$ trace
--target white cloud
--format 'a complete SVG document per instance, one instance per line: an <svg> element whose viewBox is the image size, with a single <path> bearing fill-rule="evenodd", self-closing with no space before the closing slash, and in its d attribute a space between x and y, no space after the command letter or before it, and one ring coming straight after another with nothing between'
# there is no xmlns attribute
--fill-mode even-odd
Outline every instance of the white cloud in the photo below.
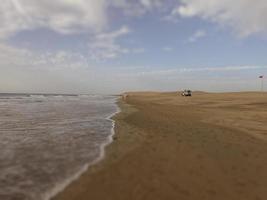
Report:
<svg viewBox="0 0 267 200"><path fill-rule="evenodd" d="M100 31L108 25L109 20L108 9L114 7L118 8L125 14L133 16L139 16L144 14L147 12L157 8L161 8L164 2L163 0L139 0L135 1L121 0L37 0L1 0L0 9L0 38L6 38L20 31L27 30L31 30L39 28L46 28L65 34L74 33L84 31Z"/></svg>
<svg viewBox="0 0 267 200"><path fill-rule="evenodd" d="M70 34L80 32L102 32L109 25L109 14L108 9L118 8L123 14L134 16L140 16L150 11L154 11L154 9L161 9L164 5L164 0L137 0L135 1L119 0L48 0L2 0L0 6L0 39L5 39L21 31L38 29L39 28L45 28L64 34Z"/></svg>
<svg viewBox="0 0 267 200"><path fill-rule="evenodd" d="M130 33L130 29L126 26L121 27L119 30L118 30L108 33L102 33L96 36L96 39L100 40L111 41L119 37L127 34Z"/></svg>
<svg viewBox="0 0 267 200"><path fill-rule="evenodd" d="M106 1L104 0L57 0L2 0L0 7L0 37L5 38L19 31L26 30L30 30L38 28L47 28L62 33L71 33L79 31L90 30L97 31L102 29L106 24Z"/></svg>
<svg viewBox="0 0 267 200"><path fill-rule="evenodd" d="M218 91L219 89L226 90L241 89L245 90L257 88L258 78L259 72L267 71L267 66L230 66L220 67L176 68L156 70L149 66L125 66L122 68L103 68L88 66L87 61L85 57L77 53L63 51L42 53L35 52L24 49L19 49L6 44L0 44L0 92L44 92L49 93L53 92L64 93L86 93L90 92L117 93L128 90L175 90L187 88ZM102 38L119 36L118 32L125 32L118 29L117 34L109 34ZM244 75L245 74L250 77L248 81ZM227 77L221 75L227 73Z"/></svg>
<svg viewBox="0 0 267 200"><path fill-rule="evenodd" d="M166 69L156 70L150 67L142 68L132 71L126 70L128 71L119 72L115 75L118 80L123 80L122 82L127 83L127 90L164 90L169 91L173 90L175 91L184 89L189 88L193 90L216 91L240 91L257 90L259 87L259 82L258 75L267 70L267 66L225 66L223 67L201 67L191 68L187 67L183 68L172 68Z"/></svg>
<svg viewBox="0 0 267 200"><path fill-rule="evenodd" d="M94 66L88 66L87 60L83 55L74 52L58 51L42 52L32 51L11 46L7 44L0 43L0 92L37 92L52 93L56 92L61 93L75 93L98 90L91 86L93 81L91 77L95 77L94 72Z"/></svg>
<svg viewBox="0 0 267 200"><path fill-rule="evenodd" d="M122 10L125 15L132 16L141 16L148 12L153 10L156 9L162 9L166 3L166 0L137 0L133 1L127 0L111 0L110 3L110 5L114 6L114 7L122 9Z"/></svg>
<svg viewBox="0 0 267 200"><path fill-rule="evenodd" d="M140 0L140 3L145 7L150 9L155 7L159 7L162 6L163 0Z"/></svg>
<svg viewBox="0 0 267 200"><path fill-rule="evenodd" d="M207 72L211 72L228 71L243 71L250 70L263 69L267 69L267 66L226 66L222 67L211 67L195 68L182 68L177 71L182 72L200 72L202 71Z"/></svg>
<svg viewBox="0 0 267 200"><path fill-rule="evenodd" d="M132 52L136 54L144 53L145 51L145 49L143 48L136 48L132 49Z"/></svg>
<svg viewBox="0 0 267 200"><path fill-rule="evenodd" d="M5 44L0 44L0 70L9 67L14 67L19 69L44 70L51 70L74 69L79 69L87 67L87 61L85 57L79 53L75 53L63 51L51 52L40 53L32 51L25 49L18 48Z"/></svg>
<svg viewBox="0 0 267 200"><path fill-rule="evenodd" d="M192 43L192 42L196 42L197 40L206 36L206 31L204 30L198 30L187 40Z"/></svg>
<svg viewBox="0 0 267 200"><path fill-rule="evenodd" d="M162 50L166 52L172 52L174 49L172 47L166 46L167 47L163 47Z"/></svg>
<svg viewBox="0 0 267 200"><path fill-rule="evenodd" d="M119 29L115 31L104 33L100 33L96 35L91 40L88 45L89 47L89 53L90 57L94 60L103 61L103 60L116 58L123 54L125 54L132 53L137 54L145 52L145 48L128 48L124 47L119 43L119 39L126 36L131 33L131 30L126 26L124 26Z"/></svg>
<svg viewBox="0 0 267 200"><path fill-rule="evenodd" d="M267 1L265 0L210 0L182 0L182 5L172 11L173 15L179 14L183 17L200 17L207 20L217 23L223 26L229 26L242 37L248 36L252 34L259 33L265 33L267 30Z"/></svg>
<svg viewBox="0 0 267 200"><path fill-rule="evenodd" d="M162 77L164 78L173 76L182 75L185 73L189 73L194 74L192 73L198 74L202 72L206 72L205 73L209 72L213 73L226 72L232 72L236 71L237 72L253 70L267 70L267 66L225 66L221 67L205 67L187 68L189 67L181 68L173 68L161 70L153 70L150 68L148 68L144 71L142 71L136 72L132 74L128 74L128 76L139 77ZM125 74L124 74L125 76L127 75ZM257 76L254 77L257 78Z"/></svg>
<svg viewBox="0 0 267 200"><path fill-rule="evenodd" d="M108 9L115 7L127 15L134 16L140 16L151 11L168 9L171 5L173 6L173 1L155 0L136 0L134 1L124 0L51 0L2 0L0 6L0 38L6 38L20 31L27 30L31 30L39 28L47 28L65 34L74 33L84 31L102 31L109 23ZM267 16L267 4L266 0L237 0L233 1L227 0L180 0L181 4L172 11L170 15L163 19L173 21L177 21L177 15L184 17L200 17L220 24L224 26L226 25L231 27L242 36L247 36L254 33L261 33L267 31L267 21L265 20Z"/></svg>
<svg viewBox="0 0 267 200"><path fill-rule="evenodd" d="M12 47L8 45L2 44L0 42L0 67L2 68L15 64L19 64L23 66L29 64L27 63L31 61L27 59L30 57L31 53L30 51L23 49L18 49L14 47Z"/></svg>
<svg viewBox="0 0 267 200"><path fill-rule="evenodd" d="M97 35L93 38L89 44L90 51L89 49L89 51L90 57L96 60L100 60L114 58L118 57L120 54L124 54L129 52L129 49L127 48L122 47L117 41L119 38L129 34L130 33L130 29L128 27L124 26L117 30L112 32L106 33L101 33Z"/></svg>

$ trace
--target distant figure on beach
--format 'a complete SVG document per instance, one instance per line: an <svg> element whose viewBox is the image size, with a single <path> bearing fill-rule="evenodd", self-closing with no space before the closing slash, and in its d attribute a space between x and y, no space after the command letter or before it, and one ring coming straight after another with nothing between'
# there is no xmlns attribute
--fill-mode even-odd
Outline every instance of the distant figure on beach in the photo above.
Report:
<svg viewBox="0 0 267 200"><path fill-rule="evenodd" d="M128 94L123 94L122 98L123 98L124 101L126 101L128 97Z"/></svg>

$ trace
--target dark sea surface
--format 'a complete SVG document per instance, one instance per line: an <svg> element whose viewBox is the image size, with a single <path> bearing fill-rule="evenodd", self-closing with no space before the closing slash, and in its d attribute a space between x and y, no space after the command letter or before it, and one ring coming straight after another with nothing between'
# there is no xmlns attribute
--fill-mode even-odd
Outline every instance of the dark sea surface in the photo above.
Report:
<svg viewBox="0 0 267 200"><path fill-rule="evenodd" d="M19 94L0 94L0 200L46 200L60 191L71 182L80 176L89 166L103 157L104 153L104 146L111 142L113 131L114 122L108 118L118 111L116 103L116 97L112 96L88 95L41 95Z"/></svg>

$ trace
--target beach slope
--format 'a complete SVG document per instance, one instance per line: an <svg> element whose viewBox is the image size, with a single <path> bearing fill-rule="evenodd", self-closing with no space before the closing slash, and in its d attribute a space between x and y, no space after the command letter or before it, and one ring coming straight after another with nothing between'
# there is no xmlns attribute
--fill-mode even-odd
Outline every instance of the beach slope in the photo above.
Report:
<svg viewBox="0 0 267 200"><path fill-rule="evenodd" d="M118 102L123 112L114 117L116 122L114 142L106 148L106 158L102 161L88 170L81 178L74 182L57 196L53 200L181 200L205 200L209 199L216 200L262 200L267 199L267 120L267 93L234 93L214 94L199 92L193 93L193 97L182 97L176 93L163 93L145 92L143 93L128 93L125 99Z"/></svg>

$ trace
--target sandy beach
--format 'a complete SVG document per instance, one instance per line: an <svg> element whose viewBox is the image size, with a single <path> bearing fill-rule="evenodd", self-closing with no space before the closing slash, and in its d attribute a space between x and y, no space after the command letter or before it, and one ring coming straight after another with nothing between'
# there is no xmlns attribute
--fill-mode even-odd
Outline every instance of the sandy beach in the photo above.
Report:
<svg viewBox="0 0 267 200"><path fill-rule="evenodd" d="M145 92L142 93L128 93L127 98L118 102L122 112L113 117L116 122L114 140L112 144L107 147L105 159L93 166L76 181L71 184L61 193L52 200L194 200L267 200L267 93L248 92L238 93L213 93L195 92L192 97L182 97L177 93L167 93Z"/></svg>

